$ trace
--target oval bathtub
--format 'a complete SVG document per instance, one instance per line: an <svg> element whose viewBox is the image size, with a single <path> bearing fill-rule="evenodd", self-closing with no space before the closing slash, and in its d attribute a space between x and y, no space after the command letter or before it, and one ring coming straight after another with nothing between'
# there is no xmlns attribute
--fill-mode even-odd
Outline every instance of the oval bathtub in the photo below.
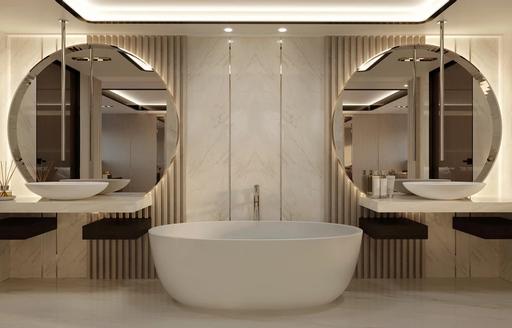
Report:
<svg viewBox="0 0 512 328"><path fill-rule="evenodd" d="M198 222L158 226L149 230L152 253L158 276L167 292L176 300L183 304L196 307L219 309L288 309L309 307L330 303L341 295L351 280L358 259L362 236L362 229L352 226L325 223L276 221L218 221L214 222Z"/></svg>

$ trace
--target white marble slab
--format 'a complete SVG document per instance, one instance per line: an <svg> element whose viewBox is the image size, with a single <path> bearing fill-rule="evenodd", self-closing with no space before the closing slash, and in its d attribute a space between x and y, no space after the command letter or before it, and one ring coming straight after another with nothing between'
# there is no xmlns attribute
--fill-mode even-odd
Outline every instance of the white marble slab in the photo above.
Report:
<svg viewBox="0 0 512 328"><path fill-rule="evenodd" d="M411 195L405 195L403 196L394 196L393 198L381 199L375 199L364 197L360 197L360 205L373 211L381 213L421 212L428 213L451 213L458 212L469 213L473 212L486 213L505 213L512 212L512 198L484 197L470 199L444 201L446 200L434 200L426 199Z"/></svg>
<svg viewBox="0 0 512 328"><path fill-rule="evenodd" d="M0 201L0 213L91 213L102 212L109 213L113 212L118 213L131 213L148 207L152 205L151 195L142 193L116 193L109 195L100 195L90 198L82 200L66 201L49 200L45 199L30 197L20 197L15 200L9 201Z"/></svg>

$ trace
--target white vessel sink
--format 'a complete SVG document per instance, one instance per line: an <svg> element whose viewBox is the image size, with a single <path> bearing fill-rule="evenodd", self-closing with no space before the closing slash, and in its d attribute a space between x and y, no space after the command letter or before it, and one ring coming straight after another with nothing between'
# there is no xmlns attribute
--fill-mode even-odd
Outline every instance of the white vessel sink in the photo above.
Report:
<svg viewBox="0 0 512 328"><path fill-rule="evenodd" d="M484 188L485 183L481 182L434 182L403 182L404 187L414 194L421 197L430 199L441 200L452 200L465 198L474 195Z"/></svg>
<svg viewBox="0 0 512 328"><path fill-rule="evenodd" d="M31 183L26 183L27 188L36 194L46 199L61 200L76 200L89 198L100 193L107 188L108 184L107 182L35 182Z"/></svg>
<svg viewBox="0 0 512 328"><path fill-rule="evenodd" d="M67 182L107 182L108 184L107 188L106 188L99 194L108 194L116 192L123 189L124 188L129 184L131 180L129 179L64 179L60 181Z"/></svg>

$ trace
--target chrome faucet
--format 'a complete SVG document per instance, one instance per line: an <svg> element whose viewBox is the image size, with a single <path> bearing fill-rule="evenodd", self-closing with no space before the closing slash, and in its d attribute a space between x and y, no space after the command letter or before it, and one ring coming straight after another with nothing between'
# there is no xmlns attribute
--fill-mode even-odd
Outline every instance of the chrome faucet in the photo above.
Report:
<svg viewBox="0 0 512 328"><path fill-rule="evenodd" d="M260 186L258 185L254 185L253 207L253 219L258 221L261 219L260 216Z"/></svg>

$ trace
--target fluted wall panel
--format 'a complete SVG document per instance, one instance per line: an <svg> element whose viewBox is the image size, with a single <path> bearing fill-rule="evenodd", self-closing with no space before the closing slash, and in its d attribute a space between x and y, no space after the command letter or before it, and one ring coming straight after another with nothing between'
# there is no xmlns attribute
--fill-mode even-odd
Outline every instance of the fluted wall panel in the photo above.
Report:
<svg viewBox="0 0 512 328"><path fill-rule="evenodd" d="M377 54L395 46L425 43L425 36L340 36L329 38L327 53L329 60L328 77L330 85L329 99L331 111L331 118L334 114L336 101L341 94L347 82L361 64ZM423 242L412 240L375 240L364 235L360 258L356 272L356 278L419 278L423 276L424 259L422 254ZM346 175L343 167L336 156L333 142L329 150L330 165L329 171L330 177L330 199L328 207L330 222L342 224L357 225L360 217L374 217L379 215L360 207L359 202L360 192ZM412 213L392 214L410 218L416 221L423 221L424 219L420 214ZM329 124L330 130L333 124Z"/></svg>
<svg viewBox="0 0 512 328"><path fill-rule="evenodd" d="M151 65L167 86L172 98L182 127L181 119L183 115L182 108L182 89L183 37L169 36L135 36L113 35L89 35L86 41L91 44L108 44L120 47L136 55ZM89 276L94 279L138 279L155 278L156 274L150 253L149 236L145 236L136 240L105 240L89 242ZM134 213L113 213L94 216L91 220L95 220L106 217L126 219L139 218L151 218L153 226L183 222L184 212L183 187L183 166L182 129L180 128L178 145L175 158L159 182L151 192L154 206Z"/></svg>

